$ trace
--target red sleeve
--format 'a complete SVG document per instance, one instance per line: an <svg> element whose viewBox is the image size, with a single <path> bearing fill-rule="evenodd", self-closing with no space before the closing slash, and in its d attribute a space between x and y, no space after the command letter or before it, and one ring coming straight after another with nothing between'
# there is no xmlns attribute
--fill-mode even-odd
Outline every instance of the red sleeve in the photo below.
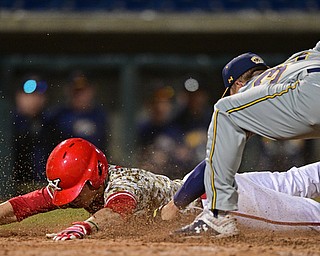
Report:
<svg viewBox="0 0 320 256"><path fill-rule="evenodd" d="M21 196L18 196L8 200L12 206L14 211L14 213L18 221L20 221L26 218L36 214L50 211L58 208L58 207L54 205L48 191L46 187L40 189Z"/></svg>
<svg viewBox="0 0 320 256"><path fill-rule="evenodd" d="M118 192L109 196L107 199L104 207L112 209L114 212L118 213L122 216L126 216L127 215L132 214L137 205L137 202L135 198L131 193L125 192Z"/></svg>

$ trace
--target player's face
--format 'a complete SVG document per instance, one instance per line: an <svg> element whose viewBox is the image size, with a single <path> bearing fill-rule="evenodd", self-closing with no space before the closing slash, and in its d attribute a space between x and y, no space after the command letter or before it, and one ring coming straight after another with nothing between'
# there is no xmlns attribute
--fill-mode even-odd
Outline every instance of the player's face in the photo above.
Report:
<svg viewBox="0 0 320 256"><path fill-rule="evenodd" d="M72 200L72 205L77 207L81 208L89 206L96 197L100 195L100 193L103 193L103 186L102 186L98 189L92 189L92 187L90 185L86 184L78 196L73 202Z"/></svg>

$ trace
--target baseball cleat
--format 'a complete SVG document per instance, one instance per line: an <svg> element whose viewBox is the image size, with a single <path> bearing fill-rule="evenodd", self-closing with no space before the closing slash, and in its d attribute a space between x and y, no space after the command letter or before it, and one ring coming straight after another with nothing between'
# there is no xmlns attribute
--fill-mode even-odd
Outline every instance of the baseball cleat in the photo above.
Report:
<svg viewBox="0 0 320 256"><path fill-rule="evenodd" d="M210 236L218 238L234 236L238 235L239 231L237 227L236 219L232 216L226 213L220 211L217 217L214 216L212 212L208 209L204 209L204 211L196 217L196 219L190 224L178 230L174 231L174 234L178 235L182 235L188 237L198 237L203 235Z"/></svg>

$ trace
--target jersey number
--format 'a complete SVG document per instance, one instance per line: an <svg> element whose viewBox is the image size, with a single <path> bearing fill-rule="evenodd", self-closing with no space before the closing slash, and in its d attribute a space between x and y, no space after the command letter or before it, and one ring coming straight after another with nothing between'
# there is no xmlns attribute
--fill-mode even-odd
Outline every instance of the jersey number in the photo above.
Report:
<svg viewBox="0 0 320 256"><path fill-rule="evenodd" d="M254 87L259 85L262 83L267 84L265 83L273 84L277 83L277 82L281 76L282 73L286 70L287 66L288 65L281 65L274 68L269 69L260 75L254 82Z"/></svg>
<svg viewBox="0 0 320 256"><path fill-rule="evenodd" d="M261 83L265 83L274 84L278 82L282 74L287 68L287 66L291 63L307 59L309 55L309 52L303 52L294 58L287 61L285 63L270 69L269 69L263 73L254 81L253 85L254 87L260 85Z"/></svg>

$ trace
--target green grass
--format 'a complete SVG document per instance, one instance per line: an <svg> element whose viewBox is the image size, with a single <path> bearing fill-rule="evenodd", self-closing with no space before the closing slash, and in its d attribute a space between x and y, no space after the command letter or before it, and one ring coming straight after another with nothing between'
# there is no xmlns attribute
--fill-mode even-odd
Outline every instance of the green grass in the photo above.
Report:
<svg viewBox="0 0 320 256"><path fill-rule="evenodd" d="M25 228L33 228L37 227L41 228L61 226L67 226L76 221L81 221L86 219L91 215L83 209L59 209L47 213L43 213L36 215L30 217L24 220L19 223L13 223L1 226L0 225L0 230L10 230L18 228L18 229Z"/></svg>

